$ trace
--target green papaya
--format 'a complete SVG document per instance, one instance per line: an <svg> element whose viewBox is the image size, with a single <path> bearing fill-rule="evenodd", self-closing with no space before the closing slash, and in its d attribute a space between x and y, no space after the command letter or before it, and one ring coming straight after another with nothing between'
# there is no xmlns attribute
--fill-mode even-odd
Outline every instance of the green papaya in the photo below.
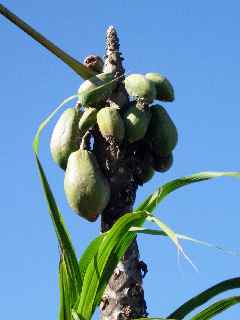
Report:
<svg viewBox="0 0 240 320"><path fill-rule="evenodd" d="M112 92L116 85L116 82L111 80L113 80L113 74L111 73L101 73L83 82L79 88L78 93L79 102L84 106L87 107L96 107L96 105L102 101L110 96Z"/></svg>
<svg viewBox="0 0 240 320"><path fill-rule="evenodd" d="M97 109L93 108L86 108L81 118L80 117L79 125L79 129L82 136L93 126L94 126L97 120L96 118L97 116Z"/></svg>
<svg viewBox="0 0 240 320"><path fill-rule="evenodd" d="M50 142L50 146L51 154L53 159L62 169L66 169L68 159L70 154L75 151L79 148L80 139L80 135L78 127L78 123L82 113L81 111L74 108L67 108L62 114L56 124L53 131Z"/></svg>
<svg viewBox="0 0 240 320"><path fill-rule="evenodd" d="M156 97L158 100L172 102L175 98L174 91L173 87L167 78L163 76L159 73L148 73L144 76L151 81L152 81L156 88Z"/></svg>
<svg viewBox="0 0 240 320"><path fill-rule="evenodd" d="M135 101L131 103L131 104L124 116L125 129L126 135L127 140L131 143L132 143L141 139L144 137L147 131L148 127L151 117L151 112L148 110L144 110L139 104L138 106L138 102Z"/></svg>
<svg viewBox="0 0 240 320"><path fill-rule="evenodd" d="M64 180L64 188L67 200L70 206L76 213L89 221L95 221L108 204L110 197L110 188L108 182L102 173L95 157L92 152L85 150L79 150L72 153L69 158Z"/></svg>
<svg viewBox="0 0 240 320"><path fill-rule="evenodd" d="M157 155L153 154L153 166L154 170L158 171L159 172L163 172L161 173L168 171L171 167L173 163L173 155L171 152L168 156L162 157L161 157Z"/></svg>
<svg viewBox="0 0 240 320"><path fill-rule="evenodd" d="M155 105L150 108L152 115L151 119L146 136L147 141L149 142L153 153L162 156L168 156L175 147L177 143L178 139L178 135L176 127L172 120L165 109L159 105Z"/></svg>
<svg viewBox="0 0 240 320"><path fill-rule="evenodd" d="M148 80L144 75L140 74L132 74L125 78L125 86L126 90L130 97L131 96L141 98L147 103L151 103L156 97L156 90L155 86L152 81Z"/></svg>
<svg viewBox="0 0 240 320"><path fill-rule="evenodd" d="M113 137L119 141L122 141L124 137L125 133L125 129L123 120L120 115L117 107L105 107L98 111L97 116L97 123L100 131L103 137Z"/></svg>

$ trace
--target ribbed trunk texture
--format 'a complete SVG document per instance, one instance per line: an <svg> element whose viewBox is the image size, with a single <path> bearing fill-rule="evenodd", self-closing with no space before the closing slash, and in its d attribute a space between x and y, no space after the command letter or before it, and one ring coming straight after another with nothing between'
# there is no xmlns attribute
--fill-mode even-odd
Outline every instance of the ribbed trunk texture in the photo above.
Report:
<svg viewBox="0 0 240 320"><path fill-rule="evenodd" d="M104 139L99 132L97 128L93 130L94 139L94 151L96 155L104 173L108 179L111 187L111 198L109 204L102 214L101 227L102 231L108 231L116 220L124 214L132 211L137 189L139 184L136 178L136 171L142 170L143 162L141 158L144 147L142 143L135 143L131 144L121 143L113 139ZM121 262L119 262L111 278L103 295L100 306L101 318L103 320L131 319L147 316L146 306L142 284L142 280L146 272L147 267L139 258L138 242L134 241L127 251ZM106 54L105 59L104 72L114 72L117 77L125 74L122 64L123 59L119 50L119 41L116 31L113 27L109 27L107 31L106 42ZM125 111L128 106L129 98L124 86L120 83L107 103L111 106L117 106L121 108L121 112Z"/></svg>

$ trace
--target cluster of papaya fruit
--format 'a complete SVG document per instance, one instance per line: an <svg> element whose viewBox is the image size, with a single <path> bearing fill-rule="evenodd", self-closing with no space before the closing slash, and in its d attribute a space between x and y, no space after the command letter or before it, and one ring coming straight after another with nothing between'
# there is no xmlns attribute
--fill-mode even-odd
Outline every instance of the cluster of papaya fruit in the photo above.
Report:
<svg viewBox="0 0 240 320"><path fill-rule="evenodd" d="M65 171L64 188L67 200L70 206L75 212L89 221L95 221L106 207L110 199L111 190L107 179L102 172L95 156L94 150L90 151L81 142L93 127L97 126L101 134L106 140L113 139L116 143L130 145L145 140L151 153L151 161L142 174L141 182L145 183L151 179L155 171L164 172L171 167L173 160L172 152L177 143L177 130L172 120L165 109L159 105L152 105L154 100L169 101L174 101L174 91L170 82L164 77L158 73L134 74L127 76L123 83L130 98L129 105L124 110L115 105L106 105L107 100L115 89L117 82L110 73L101 73L85 81L78 90L79 102L75 108L67 108L60 117L52 133L50 147L53 160Z"/></svg>

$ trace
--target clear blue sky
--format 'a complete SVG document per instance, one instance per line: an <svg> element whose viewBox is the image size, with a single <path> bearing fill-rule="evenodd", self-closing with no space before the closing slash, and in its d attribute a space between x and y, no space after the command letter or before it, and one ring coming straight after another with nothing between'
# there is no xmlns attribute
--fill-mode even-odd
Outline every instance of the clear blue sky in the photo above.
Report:
<svg viewBox="0 0 240 320"><path fill-rule="evenodd" d="M130 73L158 71L166 75L175 86L176 102L165 105L177 125L179 133L179 142L174 154L175 158L173 168L167 174L156 174L150 183L139 189L137 203L161 184L176 177L207 170L240 170L239 138L240 134L239 81L240 68L239 19L240 3L236 1L138 1L134 0L128 1L44 1L2 1L8 7L61 47L80 60L92 52L104 56L104 41L107 25L116 25L121 41L121 49L125 58L126 71ZM1 49L0 53L1 115L0 119L1 215L0 249L1 255L0 280L1 286L0 295L1 319L57 319L58 285L57 281L58 255L57 243L37 176L32 149L32 141L38 125L62 100L76 92L82 81L69 68L0 15L0 29ZM149 312L151 316L166 315L193 295L223 279L239 276L240 257L229 256L215 250L183 242L185 249L200 270L197 274L182 258L178 264L175 247L166 239L146 237L139 237L141 254L150 270L144 281L145 293ZM176 231L235 250L239 249L240 204L239 199L240 181L229 178L222 178L215 181L197 184L175 192L159 208L156 214ZM49 179L79 255L88 242L99 233L99 221L94 224L83 221L68 208L63 191L63 172L55 166L51 159L48 145L55 118L48 130L44 133L41 144L41 156ZM235 306L232 310L215 318L223 320L239 319L240 306ZM238 294L233 291L227 294Z"/></svg>

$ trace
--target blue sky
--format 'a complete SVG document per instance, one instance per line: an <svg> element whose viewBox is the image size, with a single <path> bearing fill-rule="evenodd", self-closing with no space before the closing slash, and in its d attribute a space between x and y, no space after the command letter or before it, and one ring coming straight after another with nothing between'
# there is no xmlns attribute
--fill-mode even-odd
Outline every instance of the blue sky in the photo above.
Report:
<svg viewBox="0 0 240 320"><path fill-rule="evenodd" d="M6 6L20 16L61 47L80 60L90 53L104 55L104 39L107 26L114 24L119 32L126 71L130 73L161 72L169 78L175 87L176 102L164 104L175 122L179 132L179 142L174 154L174 165L168 173L155 175L151 182L139 188L136 204L161 184L174 178L196 172L208 170L240 170L239 128L239 77L240 71L239 18L240 2L231 0L225 1L96 1L31 1L2 1ZM5 19L0 15L0 26L1 50L0 54L1 112L0 122L1 212L1 225L0 246L1 254L0 281L1 285L0 302L2 319L57 319L58 287L57 281L58 253L57 243L40 186L33 157L32 141L39 123L65 98L75 93L82 81L69 68ZM230 256L209 248L183 243L185 249L199 269L197 273L181 258L178 264L175 247L166 239L141 236L139 242L142 259L148 264L149 272L144 281L145 293L150 315L155 316L168 314L187 299L223 279L239 276L240 257ZM187 187L172 194L157 210L157 215L176 231L235 250L239 250L239 199L240 181L229 178L224 178ZM48 145L56 117L43 135L41 143L41 158L79 255L84 248L99 232L99 221L94 224L83 221L68 208L63 191L63 172L52 162ZM236 305L232 310L214 319L229 320L239 317L240 307Z"/></svg>

